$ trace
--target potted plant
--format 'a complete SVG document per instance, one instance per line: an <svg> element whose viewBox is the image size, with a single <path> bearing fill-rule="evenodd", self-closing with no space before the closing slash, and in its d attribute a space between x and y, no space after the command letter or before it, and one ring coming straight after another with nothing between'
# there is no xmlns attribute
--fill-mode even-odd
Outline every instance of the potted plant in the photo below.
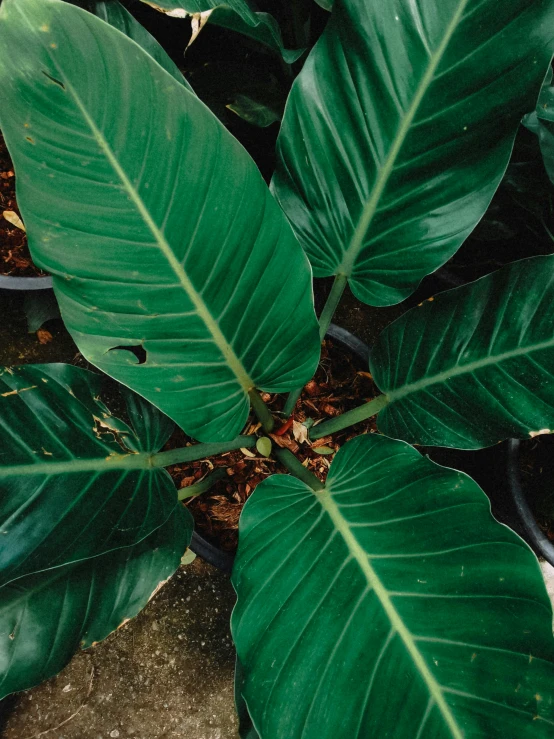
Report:
<svg viewBox="0 0 554 739"><path fill-rule="evenodd" d="M522 539L493 519L485 496L471 477L427 460L412 443L473 449L549 431L554 416L553 255L524 259L415 307L384 330L372 352L370 370L380 395L309 430L312 441L375 415L380 433L357 435L334 453L326 479L313 474L288 450L268 443L276 421L259 392L286 393L285 417L318 364L320 344L347 283L359 300L378 307L398 302L450 257L481 218L506 168L520 119L534 104L554 48L554 2L429 1L421 7L396 1L378 8L361 0L336 0L329 22L292 88L280 136L273 198L250 158L186 85L137 42L97 16L58 0L4 0L0 13L0 77L5 97L0 120L18 174L18 196L36 263L51 272L64 321L88 361L150 402L129 397L128 422L115 417L98 398L98 376L65 365L13 367L0 375L0 420L3 437L1 528L0 668L3 694L34 684L59 670L77 646L90 646L135 614L176 568L192 534L192 523L163 467L241 448L272 454L292 473L273 475L260 484L244 508L233 581L239 597L232 624L238 656L237 701L245 737L356 736L550 736L554 719L554 655L552 611L535 557ZM327 303L316 320L309 258L316 276L335 276ZM171 430L167 416L200 443L160 452ZM241 435L251 408L260 421L256 433Z"/></svg>

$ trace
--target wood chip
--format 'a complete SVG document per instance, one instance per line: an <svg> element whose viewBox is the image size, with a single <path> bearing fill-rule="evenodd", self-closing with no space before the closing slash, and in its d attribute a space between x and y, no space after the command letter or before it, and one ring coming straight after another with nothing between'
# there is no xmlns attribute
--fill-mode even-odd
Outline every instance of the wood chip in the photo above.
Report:
<svg viewBox="0 0 554 739"><path fill-rule="evenodd" d="M299 450L299 445L292 439L286 436L278 436L274 434L269 434L270 438L281 448L286 448L295 453Z"/></svg>
<svg viewBox="0 0 554 739"><path fill-rule="evenodd" d="M49 343L53 340L53 336L48 330L40 328L36 331L37 338L40 344L44 345Z"/></svg>

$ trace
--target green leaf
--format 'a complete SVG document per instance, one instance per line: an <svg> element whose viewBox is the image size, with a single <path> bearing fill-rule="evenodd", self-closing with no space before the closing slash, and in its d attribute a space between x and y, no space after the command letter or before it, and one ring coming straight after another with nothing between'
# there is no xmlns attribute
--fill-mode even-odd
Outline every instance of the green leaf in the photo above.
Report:
<svg viewBox="0 0 554 739"><path fill-rule="evenodd" d="M28 332L33 334L46 322L53 319L60 318L60 313L56 298L52 290L35 290L33 291L27 291L24 295L23 309L26 315Z"/></svg>
<svg viewBox="0 0 554 739"><path fill-rule="evenodd" d="M371 354L370 367L375 383L389 400L378 416L378 427L384 434L414 443L472 449L491 445L509 437L524 438L554 430L554 316L552 310L554 299L554 256L542 256L515 262L475 282L440 294L403 315L381 334Z"/></svg>
<svg viewBox="0 0 554 739"><path fill-rule="evenodd" d="M246 22L254 26L257 22L255 9L251 0L154 0L147 3L158 9L171 12L182 10L184 11L183 15L195 14L204 12L225 6L234 12Z"/></svg>
<svg viewBox="0 0 554 739"><path fill-rule="evenodd" d="M533 107L553 49L554 3L523 0L445 0L370 2L366 0L336 0L329 23L295 82L287 106L278 143L278 167L273 182L274 193L287 214L312 263L316 277L345 274L356 297L374 306L394 304L411 294L422 278L448 260L482 217L505 170L521 117Z"/></svg>
<svg viewBox="0 0 554 739"><path fill-rule="evenodd" d="M323 446L313 447L313 449L312 449L314 453L322 455L330 455L335 453L336 451L335 449L326 445L321 445Z"/></svg>
<svg viewBox="0 0 554 739"><path fill-rule="evenodd" d="M118 0L75 0L74 4L82 7L120 31L133 40L145 51L151 56L173 77L191 92L194 92L177 66L171 59L160 44L156 40L121 4Z"/></svg>
<svg viewBox="0 0 554 739"><path fill-rule="evenodd" d="M114 417L98 398L101 380L99 376L73 366L52 364L2 369L0 376L0 530L2 538L0 553L0 586L27 575L100 555L110 551L136 544L161 527L174 513L177 502L176 488L167 472L150 464L150 456L164 445L173 427L171 422L136 396L129 401L130 415L134 428ZM192 532L192 519L188 511L180 517L190 539Z"/></svg>
<svg viewBox="0 0 554 739"><path fill-rule="evenodd" d="M251 97L243 94L238 94L232 103L228 104L226 107L235 113L244 120L252 124L263 128L281 120L281 114L275 107L263 102L255 100Z"/></svg>
<svg viewBox="0 0 554 739"><path fill-rule="evenodd" d="M209 12L209 22L245 35L258 42L281 55L286 63L291 64L295 61L304 53L304 49L285 49L280 28L277 22L273 16L264 12L256 12L252 3L248 0L182 0L142 0L157 9L178 17Z"/></svg>
<svg viewBox="0 0 554 739"><path fill-rule="evenodd" d="M331 11L333 6L333 0L315 0L319 6L328 11Z"/></svg>
<svg viewBox="0 0 554 739"><path fill-rule="evenodd" d="M132 547L119 549L74 565L67 565L22 578L0 588L0 699L10 693L29 688L59 672L79 647L86 649L96 644L137 614L179 566L180 559L190 539L190 531L185 510L180 506L175 508L163 526Z"/></svg>
<svg viewBox="0 0 554 739"><path fill-rule="evenodd" d="M89 361L154 403L192 436L205 441L232 440L249 416L249 392L254 386L275 393L299 387L313 375L319 356L317 321L314 315L310 267L290 228L251 159L206 107L129 39L91 14L58 0L4 0L0 10L0 81L4 95L0 121L18 176L18 201L26 221L33 260L51 272L63 319L82 353Z"/></svg>
<svg viewBox="0 0 554 739"><path fill-rule="evenodd" d="M540 93L534 113L525 117L524 122L527 127L538 135L545 168L552 183L554 183L554 94L553 75L552 68L549 68Z"/></svg>
<svg viewBox="0 0 554 739"><path fill-rule="evenodd" d="M271 454L272 448L272 444L271 440L267 437L261 437L256 441L256 445L257 451L263 456L268 458Z"/></svg>
<svg viewBox="0 0 554 739"><path fill-rule="evenodd" d="M300 58L305 51L305 48L295 49L285 49L280 28L274 17L267 13L257 12L253 14L255 22L250 17L246 18L244 14L240 15L224 5L215 8L209 18L209 22L237 32L254 40L280 55L287 64L292 64Z"/></svg>
<svg viewBox="0 0 554 739"><path fill-rule="evenodd" d="M258 734L254 728L241 692L244 679L244 671L238 659L236 659L235 670L234 686L235 706L237 715L239 722L239 733L240 739L260 739Z"/></svg>
<svg viewBox="0 0 554 739"><path fill-rule="evenodd" d="M438 466L401 441L366 434L345 444L332 463L324 490L317 492L293 477L273 476L262 482L246 504L241 518L239 550L232 577L239 599L232 618L233 637L245 673L241 691L257 732L265 739L307 739L389 737L400 739L483 737L551 737L554 724L554 643L552 637L552 610L535 556L519 537L491 517L489 501L474 481L462 473Z"/></svg>

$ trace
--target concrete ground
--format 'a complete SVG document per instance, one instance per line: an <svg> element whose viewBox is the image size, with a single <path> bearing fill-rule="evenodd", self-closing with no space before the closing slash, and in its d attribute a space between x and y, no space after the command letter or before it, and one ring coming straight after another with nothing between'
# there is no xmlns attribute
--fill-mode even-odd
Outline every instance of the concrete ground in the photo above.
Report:
<svg viewBox="0 0 554 739"><path fill-rule="evenodd" d="M0 704L0 736L4 739L169 739L236 739L237 731L233 699L234 652L229 631L229 618L235 599L229 578L197 558L192 564L182 567L139 616L94 648L78 653L59 675L36 687Z"/></svg>

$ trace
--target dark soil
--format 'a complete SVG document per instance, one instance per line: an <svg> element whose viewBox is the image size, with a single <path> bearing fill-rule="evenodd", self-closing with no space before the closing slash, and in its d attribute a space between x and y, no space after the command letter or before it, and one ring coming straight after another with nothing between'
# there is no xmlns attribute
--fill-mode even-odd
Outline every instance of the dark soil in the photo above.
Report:
<svg viewBox="0 0 554 739"><path fill-rule="evenodd" d="M5 219L3 211L11 211L20 214L15 197L15 178L12 161L0 132L0 207L1 211L0 220L0 274L21 277L32 277L41 276L46 274L33 264L28 248L26 233L22 230Z"/></svg>
<svg viewBox="0 0 554 739"><path fill-rule="evenodd" d="M309 382L296 406L292 419L287 423L284 418L277 422L275 432L270 435L274 444L291 450L303 464L323 481L336 451L350 439L358 435L375 432L375 420L371 419L311 443L307 438L308 428L302 423L308 419L315 422L335 416L360 405L378 394L367 368L360 359L330 339L323 343L320 363L314 379ZM186 502L195 520L197 531L225 551L235 551L238 543L238 522L243 505L259 483L273 473L288 473L276 460L260 456L255 448L235 451L207 460L202 460L186 465L177 465L168 469L178 488L185 488L197 482L214 469L226 468L227 477L217 481L211 490ZM287 396L263 394L262 397L277 419ZM182 431L176 431L167 447L174 448L194 443ZM260 423L251 415L243 434L260 433Z"/></svg>

